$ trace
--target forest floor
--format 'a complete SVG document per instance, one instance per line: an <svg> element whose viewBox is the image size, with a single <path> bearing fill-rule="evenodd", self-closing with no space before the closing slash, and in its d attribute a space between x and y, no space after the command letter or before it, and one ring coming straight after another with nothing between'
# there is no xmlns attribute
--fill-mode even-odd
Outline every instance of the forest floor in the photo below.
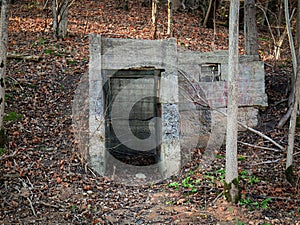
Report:
<svg viewBox="0 0 300 225"><path fill-rule="evenodd" d="M292 185L287 182L284 173L286 153L279 151L267 150L238 144L240 182L242 198L238 204L227 203L222 196L225 160L224 146L219 152L211 165L203 171L198 165L201 159L200 150L195 150L193 160L183 168L181 174L161 183L134 187L119 184L108 178L97 176L81 162L76 153L76 148L72 126L72 99L81 77L88 72L88 33L103 34L110 37L150 39L150 8L133 5L129 11L116 7L115 1L87 1L75 4L70 10L69 35L65 40L53 40L51 28L52 14L50 6L42 11L33 1L24 0L12 6L10 19L8 53L5 126L8 137L7 148L1 149L0 164L0 224L300 224L300 218L300 163L299 145L300 135L297 127L294 159L296 184ZM288 124L281 129L277 128L277 123L287 110L287 90L292 70L287 44L283 48L280 62L272 59L273 42L267 33L259 33L259 41L260 55L265 62L266 84L269 106L260 115L259 125L255 128L268 135L282 145L287 146ZM180 45L192 50L205 51L228 49L228 29L219 26L214 37L213 30L201 28L197 16L187 12L177 12L174 16L174 36ZM250 131L239 134L239 141L259 146L275 147ZM166 12L161 12L158 23L159 38L166 38ZM15 54L27 55L29 58L16 59ZM244 38L240 35L241 47Z"/></svg>

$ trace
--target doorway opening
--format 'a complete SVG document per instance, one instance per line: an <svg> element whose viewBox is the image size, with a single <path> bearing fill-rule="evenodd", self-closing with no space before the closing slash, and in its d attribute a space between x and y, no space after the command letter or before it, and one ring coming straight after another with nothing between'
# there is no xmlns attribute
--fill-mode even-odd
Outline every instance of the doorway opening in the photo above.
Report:
<svg viewBox="0 0 300 225"><path fill-rule="evenodd" d="M105 147L112 157L124 163L136 166L145 166L157 164L160 160L161 126L161 121L156 118L161 118L160 93L160 79L162 71L154 68L136 68L132 69L125 69L112 72L104 86L105 102L104 109L105 115ZM153 148L149 149L143 147L143 145L137 145L137 138L143 142L151 137L150 143Z"/></svg>

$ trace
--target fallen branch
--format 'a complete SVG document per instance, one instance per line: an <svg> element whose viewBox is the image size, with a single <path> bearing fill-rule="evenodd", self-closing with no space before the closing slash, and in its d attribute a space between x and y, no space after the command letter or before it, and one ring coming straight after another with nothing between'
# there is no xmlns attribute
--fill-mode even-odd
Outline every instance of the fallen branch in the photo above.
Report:
<svg viewBox="0 0 300 225"><path fill-rule="evenodd" d="M274 103L273 107L274 107L286 101L288 101L288 98L284 99L283 99L275 103Z"/></svg>
<svg viewBox="0 0 300 225"><path fill-rule="evenodd" d="M36 55L19 54L10 53L7 54L7 59L14 59L28 61L32 61L37 62L39 61L41 57Z"/></svg>
<svg viewBox="0 0 300 225"><path fill-rule="evenodd" d="M33 206L32 202L28 196L27 199L30 205L32 212L35 217L37 217L35 210Z"/></svg>
<svg viewBox="0 0 300 225"><path fill-rule="evenodd" d="M45 0L47 1L45 2L43 8L42 6L42 10L46 10L45 9L47 6L49 0Z"/></svg>
<svg viewBox="0 0 300 225"><path fill-rule="evenodd" d="M237 142L239 143L249 147L257 148L261 149L266 150L277 152L282 152L282 151L277 149L266 147L255 145L247 143L240 141Z"/></svg>
<svg viewBox="0 0 300 225"><path fill-rule="evenodd" d="M299 155L300 153L300 152L296 152L298 153L294 153L293 156Z"/></svg>
<svg viewBox="0 0 300 225"><path fill-rule="evenodd" d="M191 81L182 69L178 69L178 71L189 83L195 91L196 94L198 99L195 100L194 103L204 106L208 107L212 110L214 110L218 112L224 116L227 117L227 114L215 108L211 107L207 101L200 96L198 90ZM280 150L284 150L284 147L279 144L275 141L266 135L257 130L254 129L243 123L239 121L237 121L239 125L248 130L256 134L269 141L280 149Z"/></svg>
<svg viewBox="0 0 300 225"><path fill-rule="evenodd" d="M30 193L32 196L32 193L28 187L28 186L24 180L20 178L19 179L22 183L23 187L25 188L26 192L21 194L22 197L26 198L29 203L31 209L34 216L37 217L36 213L31 200L29 197Z"/></svg>
<svg viewBox="0 0 300 225"><path fill-rule="evenodd" d="M12 154L8 155L5 155L0 157L0 161L12 158L17 154L19 150L14 151Z"/></svg>
<svg viewBox="0 0 300 225"><path fill-rule="evenodd" d="M258 163L253 164L253 165L257 165L268 164L276 163L282 160L283 159L278 159L274 160L270 160Z"/></svg>
<svg viewBox="0 0 300 225"><path fill-rule="evenodd" d="M37 203L45 206L54 208L58 209L62 208L60 206L54 205L41 201L37 202Z"/></svg>
<svg viewBox="0 0 300 225"><path fill-rule="evenodd" d="M213 204L223 195L223 191L219 194L218 195L214 200L213 200L211 204Z"/></svg>
<svg viewBox="0 0 300 225"><path fill-rule="evenodd" d="M269 141L283 151L284 149L284 147L279 144L275 141L266 135L257 130L254 129L238 121L238 124L242 126L248 130L260 136ZM226 115L225 112L224 114Z"/></svg>
<svg viewBox="0 0 300 225"><path fill-rule="evenodd" d="M278 124L278 128L282 128L290 117L293 109L293 105L291 105L288 110L286 114L281 118Z"/></svg>

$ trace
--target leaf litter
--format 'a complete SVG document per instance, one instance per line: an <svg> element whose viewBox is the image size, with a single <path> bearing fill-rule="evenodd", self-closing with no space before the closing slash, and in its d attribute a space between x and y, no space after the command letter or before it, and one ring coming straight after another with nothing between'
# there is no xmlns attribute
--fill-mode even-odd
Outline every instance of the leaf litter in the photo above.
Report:
<svg viewBox="0 0 300 225"><path fill-rule="evenodd" d="M0 223L6 224L170 224L299 224L300 217L299 198L299 179L295 187L286 182L284 175L285 153L264 150L239 144L239 166L242 200L238 205L227 203L222 197L225 157L224 146L219 152L212 164L204 170L199 167L201 160L202 150L196 148L191 162L183 166L181 173L161 183L144 186L132 187L118 184L108 178L95 176L84 164L77 154L72 127L72 100L78 83L82 75L88 72L88 33L100 33L109 37L150 39L150 23L151 9L146 7L138 8L138 4L132 4L129 11L116 7L116 1L90 1L76 2L70 11L69 36L64 40L53 40L51 30L51 11L49 6L42 10L28 1L21 1L12 6L9 31L9 52L37 56L39 61L25 60L9 58L7 67L6 112L14 112L14 116L4 122L8 138L6 150L0 159L0 184L1 200ZM288 52L283 52L282 64L275 64L267 54L269 43L260 41L262 56L271 67L266 66L266 87L269 105L261 114L258 129L263 131L284 146L287 146L287 125L279 130L276 125L287 109L287 91L289 78L292 73ZM174 35L180 45L193 50L206 51L227 49L228 33L226 28L221 27L217 29L214 46L212 43L214 30L200 28L197 17L187 12L176 12L174 16ZM265 141L252 133L244 132L239 135L240 141L260 146L270 146ZM158 38L166 38L166 12L160 12L158 23ZM299 131L297 129L295 155L295 173L299 177ZM261 37L269 34L260 33ZM270 202L263 202L269 198Z"/></svg>

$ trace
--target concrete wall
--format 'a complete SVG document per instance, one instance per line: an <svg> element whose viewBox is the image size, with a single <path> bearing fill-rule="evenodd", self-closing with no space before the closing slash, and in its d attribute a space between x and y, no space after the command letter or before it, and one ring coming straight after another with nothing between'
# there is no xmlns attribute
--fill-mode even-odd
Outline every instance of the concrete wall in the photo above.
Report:
<svg viewBox="0 0 300 225"><path fill-rule="evenodd" d="M223 143L225 137L226 127L226 117L217 111L209 110L205 107L200 106L199 111L202 116L192 119L191 113L195 114L195 105L187 102L187 96L191 96L200 104L205 105L201 99L197 98L198 94L210 107L226 113L228 90L227 82L228 72L228 51L223 51L203 53L190 51L179 49L178 54L178 68L185 73L185 76L179 73L179 85L180 95L180 103L179 105L181 118L181 122L184 126L182 132L184 136L189 138L182 138L182 146L190 147L192 139L192 145L205 149L205 154L211 156ZM239 61L239 79L238 83L239 87L239 120L251 127L255 127L258 122L258 112L260 108L267 106L267 96L265 92L265 83L264 64L255 56L240 56ZM190 81L187 86L186 75ZM211 65L216 67L209 71ZM202 128L202 130L199 129L199 123ZM193 84L194 88L190 88ZM194 90L196 87L197 91Z"/></svg>
<svg viewBox="0 0 300 225"><path fill-rule="evenodd" d="M175 39L159 40L108 39L95 35L90 35L89 96L89 126L90 136L88 153L90 164L98 173L104 175L109 154L105 145L105 126L103 122L107 116L105 110L105 95L102 91L104 86L117 71L122 70L149 68L161 71L159 78L159 93L152 94L158 96L160 107L160 117L155 122L160 124L161 143L160 148L160 163L148 168L149 175L159 167L161 177L165 178L177 173L184 162L190 158L190 150L196 147L205 149L205 156L210 157L223 143L226 127L226 118L212 108L226 113L228 89L227 85L228 65L228 53L223 51L207 53L194 52L178 49ZM253 126L257 125L258 108L267 106L267 97L265 93L264 74L264 65L259 59L252 56L240 56L239 89L239 118L248 125ZM136 101L143 96L150 84L148 81L131 86L131 90L122 96L127 101ZM114 108L126 117L129 112L121 103ZM120 166L120 162L114 161L113 165ZM140 140L133 141L139 145ZM128 169L128 164L123 166ZM138 168L134 171L138 173Z"/></svg>
<svg viewBox="0 0 300 225"><path fill-rule="evenodd" d="M89 155L91 166L100 174L104 175L109 171L106 171L108 158L114 158L109 156L109 152L105 149L105 140L102 139L105 135L105 130L104 126L100 126L101 121L105 120L107 115L104 109L105 96L103 95L102 88L117 71L122 70L148 68L152 68L156 70L162 70L159 81L160 85L158 96L161 112L161 117L157 119L161 125L160 162L155 165L148 166L147 172L143 167L143 173L148 177L153 176L153 171L160 170L159 179L168 177L178 172L181 164L179 136L178 86L177 71L176 67L177 63L177 51L175 39L157 41L145 40L121 39L108 39L95 35L90 35L90 57L89 80L90 86L89 90L90 102L90 115L89 122L90 138ZM130 101L138 102L144 93L134 84L128 87L131 88ZM129 118L131 107L128 108L120 107L120 105L114 104L116 114L112 116L116 118L122 115ZM135 138L130 129L126 132L135 140L131 144L136 145L130 147L138 150L142 150L144 145L148 141ZM129 165L125 165L115 160L111 162L118 169L122 167L126 169L135 171L135 173L140 173L140 168ZM117 128L115 134L119 130L119 138L124 137L124 131ZM120 142L128 143L128 137ZM142 88L142 83L139 87Z"/></svg>

